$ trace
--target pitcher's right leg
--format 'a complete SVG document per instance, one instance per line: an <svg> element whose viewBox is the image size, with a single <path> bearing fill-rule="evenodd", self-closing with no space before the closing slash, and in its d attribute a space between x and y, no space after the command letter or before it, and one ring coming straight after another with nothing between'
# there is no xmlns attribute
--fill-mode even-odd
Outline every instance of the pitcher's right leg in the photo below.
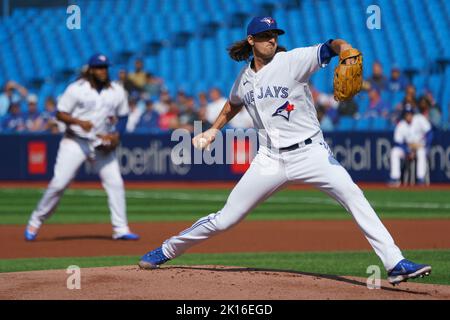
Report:
<svg viewBox="0 0 450 320"><path fill-rule="evenodd" d="M224 207L219 211L209 215L200 219L189 228L174 236L164 242L160 250L166 258L172 259L180 255L186 250L195 245L211 237L232 227L241 221L254 208L272 194L284 186L287 181L284 168L277 158L270 157L262 153L258 153L250 167L232 191L227 200Z"/></svg>

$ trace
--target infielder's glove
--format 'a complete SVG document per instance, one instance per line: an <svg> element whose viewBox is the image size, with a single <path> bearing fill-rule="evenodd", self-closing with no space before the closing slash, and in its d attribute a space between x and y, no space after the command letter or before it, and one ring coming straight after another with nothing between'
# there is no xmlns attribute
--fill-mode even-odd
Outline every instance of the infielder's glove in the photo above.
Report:
<svg viewBox="0 0 450 320"><path fill-rule="evenodd" d="M334 97L336 101L343 101L351 99L355 95L361 90L362 86L362 53L356 49L350 48L340 53L339 58L339 65L335 68L334 79ZM348 64L346 60L354 60Z"/></svg>
<svg viewBox="0 0 450 320"><path fill-rule="evenodd" d="M97 147L95 148L105 153L108 153L113 151L116 149L120 142L119 135L116 133L110 133L112 134L98 135L100 136L98 137L102 139L102 144Z"/></svg>

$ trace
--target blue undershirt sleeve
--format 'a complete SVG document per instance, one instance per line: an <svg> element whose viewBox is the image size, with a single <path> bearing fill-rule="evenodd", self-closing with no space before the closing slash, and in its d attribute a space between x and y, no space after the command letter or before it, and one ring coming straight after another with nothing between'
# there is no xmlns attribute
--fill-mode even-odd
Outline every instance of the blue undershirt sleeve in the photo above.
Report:
<svg viewBox="0 0 450 320"><path fill-rule="evenodd" d="M319 57L319 64L322 66L328 64L332 58L338 55L333 51L331 47L331 43L333 40L334 39L329 39L329 40L322 44L320 48Z"/></svg>

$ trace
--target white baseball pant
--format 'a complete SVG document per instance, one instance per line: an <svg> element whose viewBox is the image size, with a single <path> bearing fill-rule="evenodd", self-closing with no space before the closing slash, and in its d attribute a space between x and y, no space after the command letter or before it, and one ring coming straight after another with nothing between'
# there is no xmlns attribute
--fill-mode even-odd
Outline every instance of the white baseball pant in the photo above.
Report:
<svg viewBox="0 0 450 320"><path fill-rule="evenodd" d="M232 227L244 219L249 212L268 197L289 183L298 182L312 185L334 198L351 214L387 270L392 269L403 257L401 252L358 186L353 181L349 174L335 159L323 139L319 137L311 144L289 152L276 153L261 147L250 167L231 192L224 206L221 210L200 219L189 228L165 241L162 246L163 253L169 258L174 259L192 246Z"/></svg>
<svg viewBox="0 0 450 320"><path fill-rule="evenodd" d="M102 185L106 192L108 197L108 203L111 215L111 219L114 233L121 234L130 232L128 225L126 213L126 206L124 185L119 166L118 161L114 152L105 155L101 152L95 151L88 141L84 139L63 137L61 141L58 152L54 169L54 175L45 192L42 198L33 212L28 224L38 229L45 220L49 218L55 210L65 190L68 186L75 176L80 166L92 155L94 155L93 163L95 172L98 172Z"/></svg>
<svg viewBox="0 0 450 320"><path fill-rule="evenodd" d="M401 160L405 158L406 154L402 148L396 146L392 148L390 156L390 178L394 180L400 179L401 175ZM417 159L416 168L417 179L423 179L425 178L427 166L426 151L423 146L416 151L416 161Z"/></svg>

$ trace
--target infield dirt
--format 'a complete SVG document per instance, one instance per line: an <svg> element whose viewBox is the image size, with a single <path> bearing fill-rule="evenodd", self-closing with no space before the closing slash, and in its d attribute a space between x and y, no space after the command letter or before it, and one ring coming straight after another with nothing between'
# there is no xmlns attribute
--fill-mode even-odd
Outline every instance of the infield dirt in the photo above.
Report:
<svg viewBox="0 0 450 320"><path fill-rule="evenodd" d="M190 226L192 222L154 222L150 223L135 223L131 224L132 229L142 236L141 240L134 242L112 241L111 236L111 224L90 224L44 225L39 233L38 240L32 243L24 241L23 236L24 226L10 225L0 225L0 259L51 257L108 256L115 255L141 255L149 250L161 245L162 241ZM234 228L207 241L193 248L188 252L197 253L263 252L325 251L371 250L370 246L354 221L349 220L328 221L324 220L294 220L292 221L245 221ZM401 249L445 249L450 248L450 220L385 220L384 223Z"/></svg>

